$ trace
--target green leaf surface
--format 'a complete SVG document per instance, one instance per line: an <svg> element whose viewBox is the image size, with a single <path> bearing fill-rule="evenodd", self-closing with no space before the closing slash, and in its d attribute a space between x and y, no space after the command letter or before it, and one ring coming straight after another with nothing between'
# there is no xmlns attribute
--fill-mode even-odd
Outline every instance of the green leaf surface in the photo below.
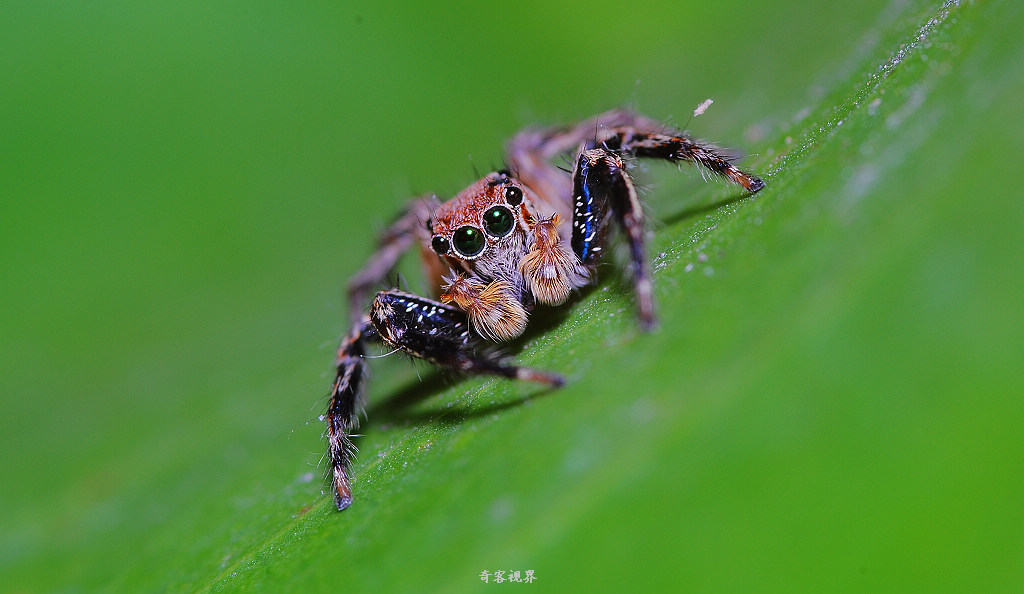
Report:
<svg viewBox="0 0 1024 594"><path fill-rule="evenodd" d="M456 592L500 588L552 591L1016 591L1024 581L1024 373L1024 268L1020 264L1024 206L1012 164L1024 145L1022 3L1014 1L773 2L555 5L533 1L497 9L476 4L357 6L304 2L259 7L240 2L152 5L109 0L77 6L13 1L1 7L0 91L0 342L3 352L0 590L18 592L255 590L282 591ZM539 312L523 344L507 350L518 362L566 374L569 385L557 391L491 378L449 378L395 355L375 359L351 509L335 513L322 483L322 414L336 339L346 328L342 285L370 254L375 234L413 193L450 195L502 161L502 141L524 125L575 121L623 103L747 154L742 163L769 183L755 198L686 169L646 163L637 169L654 222L650 248L662 326L654 334L639 331L629 285L615 265L602 267L602 281L565 308ZM530 584L494 583L494 572L530 571L537 580ZM708 96L715 105L691 122L689 112ZM410 290L427 290L409 271Z"/></svg>

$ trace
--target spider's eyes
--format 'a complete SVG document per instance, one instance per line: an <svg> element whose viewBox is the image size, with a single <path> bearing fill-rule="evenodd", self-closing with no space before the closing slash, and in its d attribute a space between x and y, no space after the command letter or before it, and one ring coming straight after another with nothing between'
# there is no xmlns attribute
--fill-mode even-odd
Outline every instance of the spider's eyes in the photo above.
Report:
<svg viewBox="0 0 1024 594"><path fill-rule="evenodd" d="M432 239L431 246L434 251L441 255L447 255L450 249L454 249L455 254L461 257L470 259L480 255L487 247L488 236L496 239L504 237L510 234L516 225L516 216L508 206L502 205L496 205L486 210L483 214L482 219L483 229L469 225L459 227L452 235L450 242L443 236L436 236Z"/></svg>
<svg viewBox="0 0 1024 594"><path fill-rule="evenodd" d="M515 222L515 217L511 210L503 206L495 206L485 211L483 218L483 222L486 232L495 237L502 237L506 235L513 229Z"/></svg>
<svg viewBox="0 0 1024 594"><path fill-rule="evenodd" d="M435 236L432 240L431 246L434 251L440 255L444 255L448 253L450 246L449 241L443 237L439 236Z"/></svg>
<svg viewBox="0 0 1024 594"><path fill-rule="evenodd" d="M505 191L505 199L508 204L512 206L517 206L523 201L523 193L520 188L513 186L508 186Z"/></svg>
<svg viewBox="0 0 1024 594"><path fill-rule="evenodd" d="M481 254L486 246L486 239L481 231L471 226L463 226L456 230L453 235L453 245L456 251L461 255L467 257L473 257Z"/></svg>

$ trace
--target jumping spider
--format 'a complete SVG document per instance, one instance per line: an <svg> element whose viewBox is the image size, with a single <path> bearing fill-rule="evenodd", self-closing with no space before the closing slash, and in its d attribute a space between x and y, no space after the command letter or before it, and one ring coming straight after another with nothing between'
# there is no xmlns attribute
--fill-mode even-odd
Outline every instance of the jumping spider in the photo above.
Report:
<svg viewBox="0 0 1024 594"><path fill-rule="evenodd" d="M612 222L625 233L640 324L649 330L655 323L650 274L644 247L643 210L627 167L632 158L656 158L674 162L688 161L739 185L751 195L765 187L761 179L740 170L714 148L630 111L616 110L568 127L523 130L508 145L506 170L490 173L443 204L433 195L418 198L382 233L377 251L349 283L349 296L354 325L339 347L336 361L337 373L325 417L329 464L336 506L341 511L351 504L350 466L355 450L349 438L357 426L362 392L367 377L366 342L373 340L410 355L465 374L491 374L559 387L564 381L560 375L514 365L480 348L485 341L507 341L523 334L531 310L537 305L560 305L574 290L594 282ZM416 243L421 249L428 276L438 288L437 300L396 290L378 291L368 314L361 314L370 292L381 286L403 253ZM553 165L552 160L576 149L572 174Z"/></svg>

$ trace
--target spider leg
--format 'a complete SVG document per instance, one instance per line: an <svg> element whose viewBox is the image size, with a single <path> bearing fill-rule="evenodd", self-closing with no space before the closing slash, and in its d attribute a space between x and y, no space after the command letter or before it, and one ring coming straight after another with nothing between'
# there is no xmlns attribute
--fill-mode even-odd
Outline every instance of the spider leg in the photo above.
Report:
<svg viewBox="0 0 1024 594"><path fill-rule="evenodd" d="M761 179L741 170L713 147L679 133L659 131L649 119L627 112L610 112L604 115L613 125L596 131L594 139L584 143L573 172L573 207L572 248L585 265L592 266L600 258L609 220L612 216L625 232L630 251L631 267L640 322L649 329L655 325L655 318L649 267L645 253L643 227L644 216L635 188L622 159L622 155L646 158L655 158L676 162L687 161L739 185L752 195L766 186ZM575 135L582 131L577 127Z"/></svg>
<svg viewBox="0 0 1024 594"><path fill-rule="evenodd" d="M337 374L332 390L325 417L329 464L336 506L340 512L351 504L350 466L356 450L350 439L350 435L358 426L358 414L362 407L363 386L368 376L368 368L365 358L365 341L379 338L369 316L365 316L353 328L340 345L336 361Z"/></svg>
<svg viewBox="0 0 1024 594"><path fill-rule="evenodd" d="M761 179L738 168L716 148L679 133L663 133L631 128L609 129L599 143L608 149L644 158L655 158L675 162L687 161L739 185L751 194L758 192L766 185Z"/></svg>
<svg viewBox="0 0 1024 594"><path fill-rule="evenodd" d="M571 245L573 250L584 265L593 266L599 261L603 251L609 218L613 217L625 233L630 252L630 264L640 321L647 330L655 326L655 317L651 282L644 244L644 215L632 180L620 156L603 147L581 151L573 173L573 184L574 205Z"/></svg>
<svg viewBox="0 0 1024 594"><path fill-rule="evenodd" d="M471 329L466 313L456 307L400 291L393 290L379 292L372 308L371 319L382 341L414 357L429 361L442 367L469 374L488 374L558 386L565 382L560 375L509 364L494 355L475 352L477 340Z"/></svg>
<svg viewBox="0 0 1024 594"><path fill-rule="evenodd" d="M403 254L419 239L423 243L428 242L430 237L427 224L434 211L441 204L434 195L414 199L402 214L383 230L378 239L378 247L365 266L350 279L348 286L349 309L354 322L364 309L371 293L382 285Z"/></svg>
<svg viewBox="0 0 1024 594"><path fill-rule="evenodd" d="M395 290L378 292L369 315L362 318L341 343L336 362L337 374L325 417L331 479L336 506L339 511L351 505L351 465L356 449L349 438L358 425L358 414L361 409L363 388L368 375L365 347L367 340L378 340L411 356L429 361L442 367L468 374L485 374L540 383L555 387L563 385L564 379L556 374L509 364L493 355L476 352L474 348L478 339L471 332L467 316L462 310L442 303L400 291Z"/></svg>
<svg viewBox="0 0 1024 594"><path fill-rule="evenodd" d="M673 161L688 161L741 185L750 193L755 193L764 187L764 182L755 176L746 173L736 167L714 147L675 131L663 124L644 115L625 109L614 109L567 127L529 128L516 135L507 146L507 158L510 166L519 178L536 191L540 198L550 205L550 210L568 218L570 212L562 205L569 206L574 198L566 193L565 173L550 163L552 159L586 143L588 148L601 146L642 157L657 158Z"/></svg>
<svg viewBox="0 0 1024 594"><path fill-rule="evenodd" d="M568 172L553 164L552 160L575 149L585 142L593 142L604 130L628 127L650 130L659 130L663 127L650 118L625 109L615 109L584 120L572 126L555 126L540 128L527 128L516 134L509 142L506 148L506 158L509 166L518 178L534 191L545 207L542 211L559 214L565 221L572 218L572 198L569 194Z"/></svg>

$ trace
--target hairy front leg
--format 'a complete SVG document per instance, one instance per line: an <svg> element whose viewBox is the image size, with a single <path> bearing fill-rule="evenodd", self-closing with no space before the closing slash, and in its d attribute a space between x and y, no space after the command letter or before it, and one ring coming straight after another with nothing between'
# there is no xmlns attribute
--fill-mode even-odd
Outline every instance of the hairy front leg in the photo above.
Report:
<svg viewBox="0 0 1024 594"><path fill-rule="evenodd" d="M609 219L614 218L625 233L630 252L630 268L639 317L642 325L649 330L656 324L650 275L645 249L643 210L634 185L620 156L601 147L580 152L573 174L574 216L573 220L571 246L583 264L593 266L600 260L605 246Z"/></svg>
<svg viewBox="0 0 1024 594"><path fill-rule="evenodd" d="M368 341L378 340L413 357L425 360L460 373L496 375L508 378L535 382L554 387L560 386L565 382L560 375L510 364L496 356L476 351L478 340L472 331L465 312L442 303L400 291L381 291L375 299L370 314L357 323L342 342L337 357L337 374L325 417L331 479L337 510L343 510L352 504L351 466L356 449L351 440L352 434L357 428L368 371L365 348Z"/></svg>
<svg viewBox="0 0 1024 594"><path fill-rule="evenodd" d="M382 340L390 346L397 348L414 357L426 360L448 369L469 374L486 374L537 382L553 386L560 386L565 382L560 375L509 364L498 357L484 352L478 352L478 341L471 330L465 313L459 309L442 303L400 291L384 291L377 294L373 307L371 318Z"/></svg>
<svg viewBox="0 0 1024 594"><path fill-rule="evenodd" d="M336 361L337 373L325 416L329 470L336 506L339 511L348 507L352 503L350 469L356 449L350 438L358 426L358 416L362 406L362 395L369 370L365 358L365 343L369 340L379 338L368 316L364 316L353 328L340 345Z"/></svg>

